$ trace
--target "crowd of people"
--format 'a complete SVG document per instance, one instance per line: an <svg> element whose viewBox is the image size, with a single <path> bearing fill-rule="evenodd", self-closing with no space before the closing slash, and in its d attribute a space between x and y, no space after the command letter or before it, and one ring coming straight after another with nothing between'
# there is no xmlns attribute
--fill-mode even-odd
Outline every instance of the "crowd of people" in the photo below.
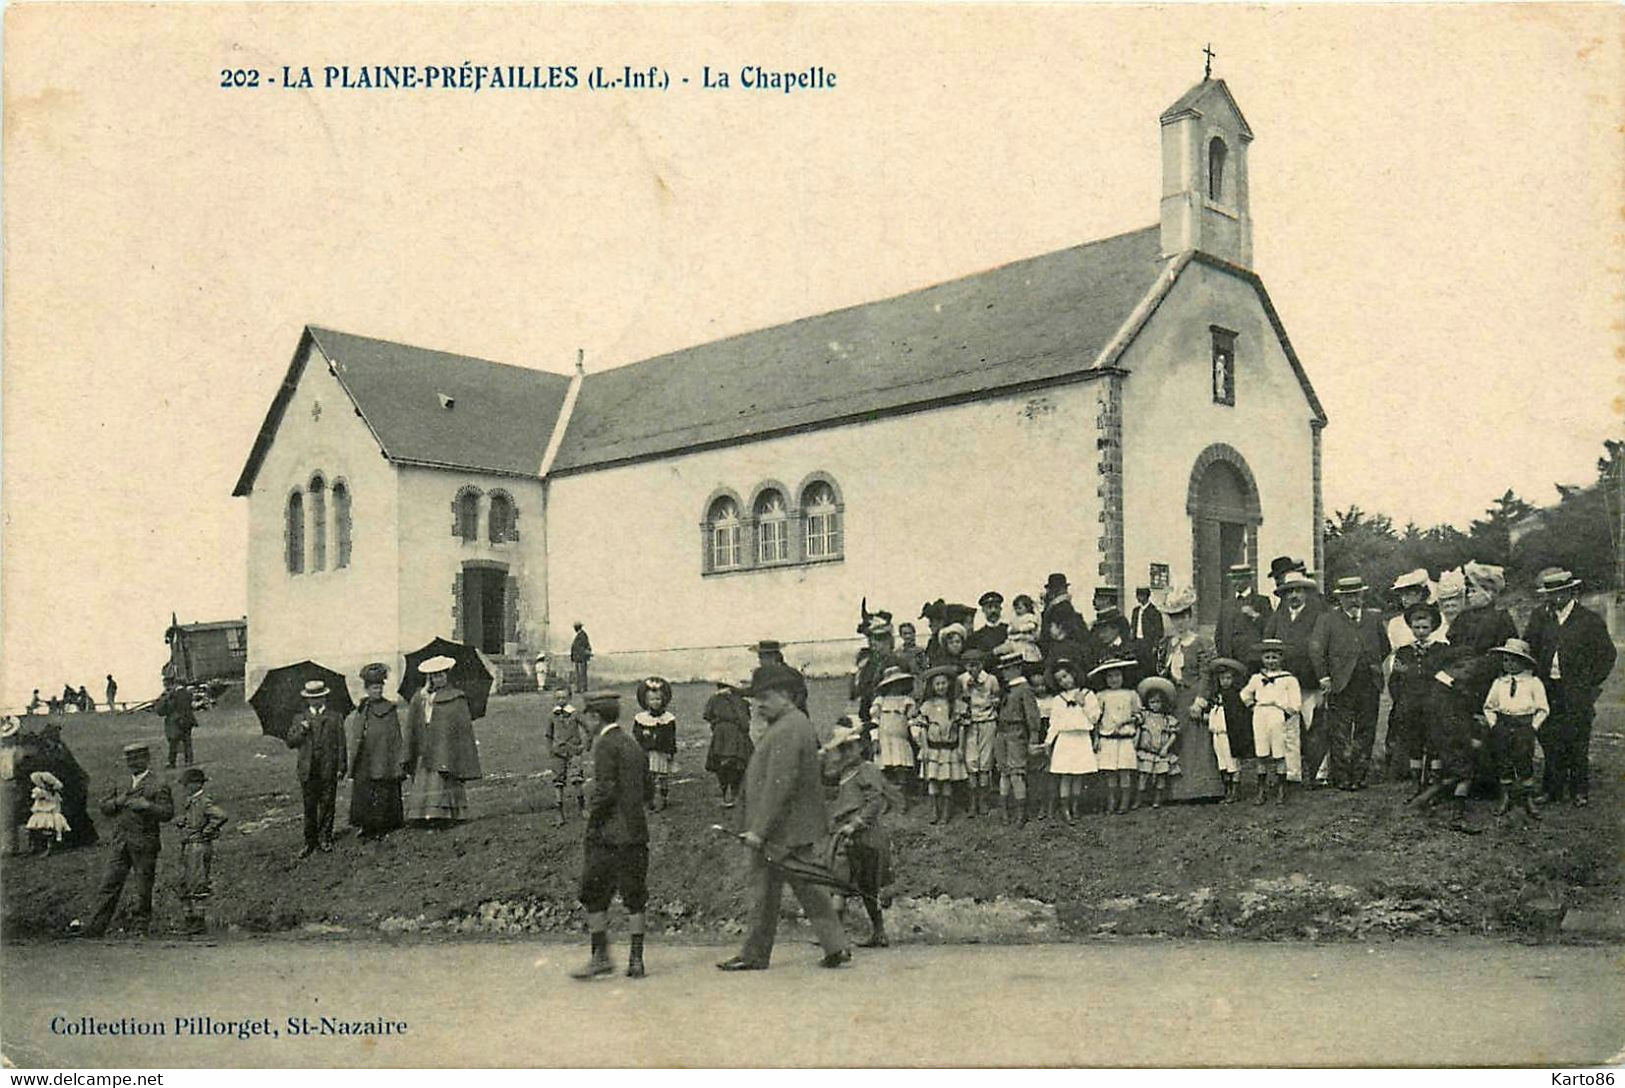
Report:
<svg viewBox="0 0 1625 1088"><path fill-rule="evenodd" d="M1588 748L1595 703L1616 655L1603 619L1578 603L1580 581L1559 568L1544 570L1534 591L1540 600L1523 634L1499 602L1507 586L1502 568L1472 561L1433 580L1421 569L1396 579L1389 611L1367 604L1372 592L1359 575L1339 577L1325 594L1302 562L1283 555L1268 568L1274 601L1260 593L1250 564L1232 566L1211 639L1196 628L1194 591L1170 588L1160 610L1145 586L1125 616L1112 589L1095 592L1093 622L1084 623L1064 574L1052 573L1040 595L1016 595L1009 620L1001 592L984 592L975 608L936 600L920 610L929 632L922 645L915 625L865 607L859 629L869 644L858 654L850 691L867 752L905 798L927 798L933 823L987 814L997 798L1012 823L1098 811L1113 815L1182 800L1238 801L1253 771L1253 804L1286 803L1289 783L1358 792L1383 775L1410 777L1415 807L1452 800L1454 828L1471 832L1466 806L1475 780L1498 782L1502 816L1515 806L1538 820L1540 805L1567 798L1580 807L1589 803ZM1373 761L1383 689L1393 700L1380 767ZM1533 779L1536 747L1545 756L1542 789Z"/></svg>
<svg viewBox="0 0 1625 1088"><path fill-rule="evenodd" d="M61 696L52 698L42 697L39 688L33 689L25 711L28 715L67 712L90 713L95 711L97 705L85 685L80 685L76 690L69 684L65 684ZM106 678L106 707L110 711L116 707L117 683L109 673Z"/></svg>
<svg viewBox="0 0 1625 1088"><path fill-rule="evenodd" d="M1501 569L1473 562L1432 579L1422 570L1398 578L1388 611L1368 606L1369 588L1357 574L1337 578L1326 595L1302 562L1283 556L1269 566L1270 596L1260 593L1251 566L1232 566L1212 638L1197 628L1195 592L1170 588L1158 607L1148 586L1125 615L1112 591L1096 591L1092 621L1085 623L1063 574L1053 574L1037 596L1017 595L1006 620L1002 593L986 591L975 608L934 600L920 611L927 633L864 605L848 715L821 731L807 717L807 681L772 640L755 645L759 665L748 683L720 682L701 713L711 732L705 760L726 810L742 805L739 836L749 849L750 918L741 952L718 965L728 971L766 968L784 886L796 893L823 946L825 967L851 961L843 920L846 896L860 900L870 921L869 948L887 944L881 893L892 875L886 816L924 801L933 825L1000 812L1009 825L1072 823L1093 812L1114 816L1189 800L1285 805L1291 788L1361 791L1383 774L1411 779L1410 805L1452 801L1452 827L1474 833L1466 812L1475 781L1497 784L1500 816L1515 808L1538 820L1543 804L1589 804L1588 750L1595 703L1616 657L1604 620L1579 603L1580 581L1555 567L1539 575L1539 604L1522 633L1499 601L1506 587ZM350 821L364 839L385 835L411 821L444 828L469 816L466 783L482 775L467 698L448 681L452 658L423 661L424 686L403 705L385 693L388 666L369 664L359 674L366 693L347 720L331 706L325 681L311 681L282 739L294 751L303 804L302 859L331 850L338 781L352 777ZM679 742L670 681L651 675L635 687L637 710L625 721L615 691L558 692L544 730L557 824L573 810L585 821L580 899L588 914L592 956L577 978L608 974L607 905L619 893L631 918L630 977L642 976L650 814L668 807ZM171 767L184 760L181 804L152 770L148 745L126 747L128 775L101 798L115 841L87 935L104 932L130 875L135 875L134 928L147 927L163 822L180 828L186 930L202 932L214 843L227 819L192 760L189 700L161 700ZM0 756L10 807L43 850L71 834L95 834L85 803L87 780L18 761L9 719ZM1373 760L1381 693L1393 696L1381 765Z"/></svg>

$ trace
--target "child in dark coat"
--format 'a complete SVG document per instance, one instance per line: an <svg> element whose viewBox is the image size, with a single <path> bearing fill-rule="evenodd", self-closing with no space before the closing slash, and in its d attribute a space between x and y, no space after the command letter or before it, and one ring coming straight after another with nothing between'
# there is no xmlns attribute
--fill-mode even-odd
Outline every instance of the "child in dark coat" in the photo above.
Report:
<svg viewBox="0 0 1625 1088"><path fill-rule="evenodd" d="M669 681L657 676L651 676L638 685L637 700L641 709L634 717L633 735L645 752L649 764L645 788L645 803L648 808L658 811L669 807L669 778L676 769L677 733L677 719L668 709L672 693Z"/></svg>
<svg viewBox="0 0 1625 1088"><path fill-rule="evenodd" d="M746 766L753 752L753 744L750 737L750 706L732 682L719 681L716 692L707 702L701 715L711 728L711 738L705 765L706 769L716 775L721 791L722 808L734 808Z"/></svg>
<svg viewBox="0 0 1625 1088"><path fill-rule="evenodd" d="M1241 690L1250 670L1238 659L1220 657L1213 662L1215 691L1207 714L1207 723L1223 783L1224 793L1220 803L1233 804L1237 799L1237 783L1242 764L1254 759L1251 710L1241 699Z"/></svg>

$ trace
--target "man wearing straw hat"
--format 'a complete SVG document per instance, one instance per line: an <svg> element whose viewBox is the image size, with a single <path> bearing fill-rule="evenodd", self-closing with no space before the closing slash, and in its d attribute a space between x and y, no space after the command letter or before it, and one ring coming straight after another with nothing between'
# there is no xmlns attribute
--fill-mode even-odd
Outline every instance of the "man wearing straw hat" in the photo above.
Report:
<svg viewBox="0 0 1625 1088"><path fill-rule="evenodd" d="M161 826L176 814L171 789L150 772L150 748L142 742L125 745L123 752L130 778L128 785L117 785L102 798L101 811L113 819L113 850L98 893L100 902L90 924L84 931L85 936L98 937L104 934L115 912L127 877L135 875L135 901L132 911L132 931L145 936L151 921L153 885L161 842Z"/></svg>
<svg viewBox="0 0 1625 1088"><path fill-rule="evenodd" d="M332 847L337 785L349 768L342 717L326 704L330 691L325 681L316 678L305 683L301 692L307 705L290 727L284 739L286 745L298 751L296 770L302 791L304 844L297 857L302 860L317 851L330 852Z"/></svg>
<svg viewBox="0 0 1625 1088"><path fill-rule="evenodd" d="M1579 603L1580 580L1564 569L1543 574L1537 591L1551 603L1551 618L1531 630L1532 649L1537 662L1536 674L1544 684L1552 713L1539 735L1544 753L1543 793L1547 802L1557 802L1568 788L1577 807L1589 804L1589 746L1597 698L1616 661L1616 650L1603 618Z"/></svg>
<svg viewBox="0 0 1625 1088"><path fill-rule="evenodd" d="M1311 657L1316 669L1330 727L1324 734L1331 758L1331 784L1345 791L1365 789L1369 775L1381 694L1381 670L1390 650L1384 622L1378 611L1363 607L1367 587L1360 575L1340 578L1333 589L1335 607L1322 614L1309 640Z"/></svg>
<svg viewBox="0 0 1625 1088"><path fill-rule="evenodd" d="M1318 591L1318 585L1287 557L1279 557L1270 572L1277 582L1275 594L1281 601L1265 622L1264 640L1280 640L1283 667L1297 679L1302 697L1297 729L1289 727L1284 738L1285 750L1284 763L1285 777L1288 782L1302 781L1305 789L1311 788L1326 751L1321 735L1326 723L1316 721L1322 698L1317 670L1310 658L1309 645L1315 626L1326 607ZM1310 763L1311 748L1315 759Z"/></svg>
<svg viewBox="0 0 1625 1088"><path fill-rule="evenodd" d="M823 888L789 875L770 861L813 860L813 846L827 835L828 823L816 734L811 722L796 703L805 696L805 680L795 668L773 662L755 669L747 693L769 727L757 745L748 766L742 795L745 808L742 838L751 851L748 876L751 906L746 937L739 954L718 964L723 971L767 970L774 944L783 887L788 882L814 929L825 954L820 966L838 968L852 959L845 933Z"/></svg>

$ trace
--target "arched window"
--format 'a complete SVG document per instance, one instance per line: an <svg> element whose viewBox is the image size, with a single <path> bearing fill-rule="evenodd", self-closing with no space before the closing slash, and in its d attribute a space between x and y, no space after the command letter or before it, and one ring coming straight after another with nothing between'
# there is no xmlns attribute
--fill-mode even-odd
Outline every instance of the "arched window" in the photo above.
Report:
<svg viewBox="0 0 1625 1088"><path fill-rule="evenodd" d="M1209 198L1214 201L1221 201L1224 193L1223 178L1227 155L1227 147L1222 138L1215 136L1210 141L1208 150L1209 182Z"/></svg>
<svg viewBox="0 0 1625 1088"><path fill-rule="evenodd" d="M312 546L311 569L316 572L325 569L326 557L326 491L324 478L319 473L312 476L309 483Z"/></svg>
<svg viewBox="0 0 1625 1088"><path fill-rule="evenodd" d="M291 573L296 574L304 572L304 508L303 493L296 489L288 497L285 515L286 568Z"/></svg>
<svg viewBox="0 0 1625 1088"><path fill-rule="evenodd" d="M803 489L800 503L803 520L803 553L807 560L826 559L840 556L842 552L841 510L834 487L827 481L815 480Z"/></svg>
<svg viewBox="0 0 1625 1088"><path fill-rule="evenodd" d="M511 497L502 491L493 491L490 495L488 515L488 531L490 543L497 544L517 539L515 506Z"/></svg>
<svg viewBox="0 0 1625 1088"><path fill-rule="evenodd" d="M454 534L465 542L472 543L478 540L478 523L481 492L475 487L464 487L458 493L454 502Z"/></svg>
<svg viewBox="0 0 1625 1088"><path fill-rule="evenodd" d="M783 493L773 489L764 490L757 498L753 510L755 521L756 554L759 563L775 563L788 561L790 557L790 524L788 506Z"/></svg>
<svg viewBox="0 0 1625 1088"><path fill-rule="evenodd" d="M741 522L739 504L731 497L723 496L714 500L707 512L706 523L707 547L709 569L713 571L735 569L742 565L741 544Z"/></svg>
<svg viewBox="0 0 1625 1088"><path fill-rule="evenodd" d="M347 568L350 564L352 541L351 512L351 499L347 484L343 480L333 482L331 490L334 520L335 550L335 569Z"/></svg>

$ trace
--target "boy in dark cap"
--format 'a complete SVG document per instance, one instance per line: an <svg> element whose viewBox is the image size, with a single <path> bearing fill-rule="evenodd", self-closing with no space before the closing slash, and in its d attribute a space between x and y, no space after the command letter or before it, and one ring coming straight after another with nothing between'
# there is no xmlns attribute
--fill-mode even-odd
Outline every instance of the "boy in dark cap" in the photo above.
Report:
<svg viewBox="0 0 1625 1088"><path fill-rule="evenodd" d="M212 895L211 880L213 845L229 816L203 791L208 777L201 768L193 766L186 769L180 777L184 799L174 821L180 834L180 853L181 871L179 889L185 920L185 931L189 936L206 933L204 903Z"/></svg>
<svg viewBox="0 0 1625 1088"><path fill-rule="evenodd" d="M563 826L566 821L565 797L567 785L574 790L577 811L585 812L584 777L584 764L592 745L592 735L571 702L568 690L555 693L555 702L545 731L552 772L557 826Z"/></svg>
<svg viewBox="0 0 1625 1088"><path fill-rule="evenodd" d="M574 979L588 980L614 972L608 951L607 912L611 900L618 891L628 913L631 947L626 973L628 978L644 978L644 910L647 902L648 830L644 807L644 782L648 766L642 747L619 724L619 696L613 692L594 692L584 695L582 719L594 737L592 752L593 773L584 842L583 871L580 886L580 900L587 913L592 956L587 964L571 973Z"/></svg>

